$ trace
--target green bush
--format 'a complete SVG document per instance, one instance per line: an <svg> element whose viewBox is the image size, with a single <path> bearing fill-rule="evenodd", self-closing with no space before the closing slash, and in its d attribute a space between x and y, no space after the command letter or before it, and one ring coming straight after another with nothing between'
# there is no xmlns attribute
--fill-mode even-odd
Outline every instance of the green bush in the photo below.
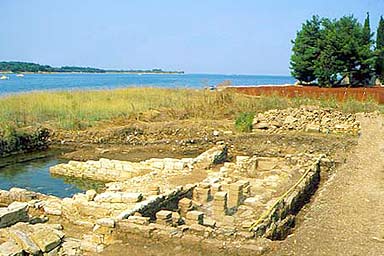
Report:
<svg viewBox="0 0 384 256"><path fill-rule="evenodd" d="M243 112L245 113L240 113L236 119L235 124L235 126L238 131L245 132L251 132L252 130L252 125L254 117L254 113L248 112Z"/></svg>

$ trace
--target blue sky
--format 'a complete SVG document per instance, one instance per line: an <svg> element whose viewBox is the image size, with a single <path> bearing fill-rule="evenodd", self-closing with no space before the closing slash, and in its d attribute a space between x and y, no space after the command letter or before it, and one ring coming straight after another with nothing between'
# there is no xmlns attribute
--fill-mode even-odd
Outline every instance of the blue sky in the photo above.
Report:
<svg viewBox="0 0 384 256"><path fill-rule="evenodd" d="M253 0L138 0L0 0L0 60L10 60L29 61L56 66L69 65L88 66L104 68L139 69L160 68L168 70L183 70L189 73L258 74L289 74L289 59L291 52L291 41L303 22L314 14L334 18L352 14L362 22L365 18L366 12L370 11L372 28L375 32L380 15L384 15L384 0L326 0L322 1L298 0L261 1Z"/></svg>

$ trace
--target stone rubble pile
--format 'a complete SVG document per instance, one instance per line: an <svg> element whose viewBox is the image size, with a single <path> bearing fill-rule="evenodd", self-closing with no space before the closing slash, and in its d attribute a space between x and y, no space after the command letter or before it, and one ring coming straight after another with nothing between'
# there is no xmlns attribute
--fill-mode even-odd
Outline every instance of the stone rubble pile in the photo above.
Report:
<svg viewBox="0 0 384 256"><path fill-rule="evenodd" d="M14 202L5 207L0 208L0 255L8 256L39 255L48 255L52 256L57 255L74 255L72 256L82 255L80 249L80 243L78 243L76 247L70 239L66 239L63 231L63 227L59 224L47 224L48 218L46 217L35 217L29 215L29 208L34 206L40 200L32 200L29 202ZM16 192L22 196L30 195L32 192L21 189L13 188L12 193ZM71 242L72 246L68 246Z"/></svg>
<svg viewBox="0 0 384 256"><path fill-rule="evenodd" d="M358 134L360 129L360 125L356 118L356 114L347 114L331 109L314 106L303 106L299 108L291 108L280 110L271 110L264 113L260 113L253 119L253 130L269 130L273 131L286 130L290 130L321 133L339 133Z"/></svg>

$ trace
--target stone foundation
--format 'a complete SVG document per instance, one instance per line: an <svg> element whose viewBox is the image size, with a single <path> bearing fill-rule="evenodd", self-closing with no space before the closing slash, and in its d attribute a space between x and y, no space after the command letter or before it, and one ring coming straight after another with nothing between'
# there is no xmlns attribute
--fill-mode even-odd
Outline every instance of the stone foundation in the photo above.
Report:
<svg viewBox="0 0 384 256"><path fill-rule="evenodd" d="M157 171L177 171L190 170L194 168L209 168L211 165L223 162L226 158L227 152L227 148L224 144L223 146L218 146L207 151L195 158L190 158L176 159L168 158L160 159L154 158L144 161L138 163L134 162L122 161L105 159L103 158L97 161L89 161L83 162L75 161L71 161L67 164L60 164L50 168L50 172L56 175L76 177L102 181L106 182L115 181L121 181L128 180L135 177L143 176L149 173Z"/></svg>
<svg viewBox="0 0 384 256"><path fill-rule="evenodd" d="M250 246L257 252L256 248L265 242L265 238L274 240L283 239L288 235L295 222L295 216L316 190L322 173L326 173L333 165L332 161L321 156L308 154L289 155L281 157L237 156L235 162L227 162L219 166L214 165L223 161L222 155L226 153L226 146L221 146L206 152L193 160L166 160L152 159L140 162L157 169L141 176L117 182L107 183L105 192L99 193L93 190L62 199L33 194L15 189L9 192L0 192L0 202L17 197L29 201L28 205L43 212L47 215L57 215L75 225L81 226L88 231L77 244L80 250L97 253L117 240L134 237L149 238L163 241L176 240L181 244L203 247L212 244L219 249L225 244L229 246L223 249L230 251L241 246ZM178 185L173 181L175 177L192 174L200 168L208 168L206 176L194 184ZM172 161L174 168L169 167ZM87 172L80 168L80 172Z"/></svg>

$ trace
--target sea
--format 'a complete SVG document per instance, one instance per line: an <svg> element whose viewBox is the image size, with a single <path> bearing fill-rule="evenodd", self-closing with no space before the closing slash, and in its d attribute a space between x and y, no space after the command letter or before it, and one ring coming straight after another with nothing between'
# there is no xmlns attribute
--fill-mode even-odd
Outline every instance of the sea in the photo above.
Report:
<svg viewBox="0 0 384 256"><path fill-rule="evenodd" d="M141 74L109 73L99 73L95 74L85 73L67 73L63 74L25 74L24 77L19 77L14 74L5 74L10 79L0 80L0 95L14 94L33 91L62 90L108 89L131 87L146 87L169 88L193 88L197 89L213 87L225 81L230 81L231 85L238 86L278 85L285 84L293 84L296 80L289 76L253 75L233 75L211 74Z"/></svg>

